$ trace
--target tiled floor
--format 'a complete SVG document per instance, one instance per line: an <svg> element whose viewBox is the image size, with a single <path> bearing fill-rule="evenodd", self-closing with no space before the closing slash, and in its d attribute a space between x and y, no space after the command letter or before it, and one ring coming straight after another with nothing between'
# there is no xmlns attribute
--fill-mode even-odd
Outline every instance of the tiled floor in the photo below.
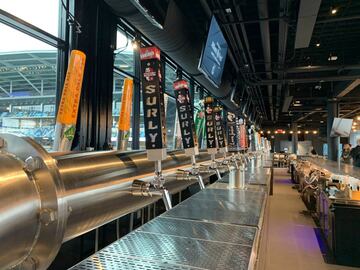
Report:
<svg viewBox="0 0 360 270"><path fill-rule="evenodd" d="M270 211L268 233L268 240L266 264L266 270L341 270L360 269L335 265L326 264L323 259L317 240L314 229L315 225L311 217L300 214L301 210L305 210L305 206L299 197L299 193L293 189L290 180L290 176L285 169L275 169L274 174L274 195L270 200Z"/></svg>

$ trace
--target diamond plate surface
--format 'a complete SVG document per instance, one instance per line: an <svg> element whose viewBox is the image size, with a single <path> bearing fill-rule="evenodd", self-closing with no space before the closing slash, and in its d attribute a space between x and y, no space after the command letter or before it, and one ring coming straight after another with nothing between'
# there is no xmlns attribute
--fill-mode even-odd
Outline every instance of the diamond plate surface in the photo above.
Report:
<svg viewBox="0 0 360 270"><path fill-rule="evenodd" d="M184 205L179 205L162 215L169 217L188 219L196 220L220 222L230 224L244 225L251 226L258 226L260 218L260 210L252 208L245 204L242 211L231 211L223 208L213 207L209 207L203 204L199 204L199 206L195 207Z"/></svg>
<svg viewBox="0 0 360 270"><path fill-rule="evenodd" d="M245 173L245 183L247 184L262 185L266 185L268 180L269 175L267 172L267 170L265 170L262 168L256 168L252 170L250 169L248 169ZM218 182L229 183L229 175L227 175L218 181Z"/></svg>
<svg viewBox="0 0 360 270"><path fill-rule="evenodd" d="M245 245L252 246L257 229L253 227L240 226L203 222L160 217L151 221L139 228L139 231L171 235L175 236L186 237L197 239L201 239L210 241L214 241Z"/></svg>
<svg viewBox="0 0 360 270"><path fill-rule="evenodd" d="M181 265L189 267L196 267L206 269L247 269L251 254L251 247L240 245L227 244L223 243L200 240L148 233L140 232L137 231L130 234L118 241L102 250L101 253L116 254L131 258L141 258L148 261L154 261L162 263L168 263L174 265Z"/></svg>
<svg viewBox="0 0 360 270"><path fill-rule="evenodd" d="M141 258L130 258L122 256L116 253L111 253L100 251L92 256L71 268L70 270L119 270L189 270L200 269L187 266L159 262L157 261L146 260Z"/></svg>
<svg viewBox="0 0 360 270"><path fill-rule="evenodd" d="M226 202L224 201L230 202L234 204L253 204L262 205L266 193L262 191L250 190L246 190L224 189L218 189L210 188L198 193L193 196L189 199L184 202L185 203L192 199L204 200L215 201Z"/></svg>
<svg viewBox="0 0 360 270"><path fill-rule="evenodd" d="M215 183L214 183L207 188L212 189L216 189L235 190L239 190L239 188L235 188L228 183L224 182L217 182ZM251 185L247 184L245 190L252 191L263 192L267 192L267 186L263 185Z"/></svg>

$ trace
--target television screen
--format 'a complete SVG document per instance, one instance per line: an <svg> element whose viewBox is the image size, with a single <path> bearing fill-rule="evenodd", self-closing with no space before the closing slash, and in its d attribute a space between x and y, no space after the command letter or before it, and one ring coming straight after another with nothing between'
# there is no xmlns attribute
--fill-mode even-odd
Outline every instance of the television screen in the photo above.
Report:
<svg viewBox="0 0 360 270"><path fill-rule="evenodd" d="M336 136L345 137L349 137L351 131L353 119L338 118L334 118L334 119L330 135L332 137L338 137Z"/></svg>
<svg viewBox="0 0 360 270"><path fill-rule="evenodd" d="M221 83L222 76L225 62L228 48L228 46L223 34L214 16L213 15L211 22L205 46L202 53L200 60L198 69L217 87L219 87Z"/></svg>

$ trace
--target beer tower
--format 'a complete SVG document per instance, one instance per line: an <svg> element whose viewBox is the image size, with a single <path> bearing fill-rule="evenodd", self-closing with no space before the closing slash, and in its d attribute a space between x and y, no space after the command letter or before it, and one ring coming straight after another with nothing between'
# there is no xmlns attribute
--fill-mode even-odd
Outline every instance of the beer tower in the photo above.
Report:
<svg viewBox="0 0 360 270"><path fill-rule="evenodd" d="M166 144L166 133L164 103L164 95L162 87L162 83L160 54L160 50L156 46L144 47L140 49L141 71L142 91L144 118L146 145L147 159L155 162L155 175L151 183L151 187L149 184L139 180L135 180L133 184L133 195L161 195L167 210L172 208L170 196L168 190L164 188L164 178L162 174L162 170L161 161L167 157Z"/></svg>
<svg viewBox="0 0 360 270"><path fill-rule="evenodd" d="M176 101L178 116L181 132L183 146L185 151L185 155L190 156L192 164L192 168L190 172L191 175L196 176L201 189L205 188L203 180L196 165L196 157L199 153L198 144L195 128L193 113L193 109L191 103L189 92L189 86L187 81L180 79L175 81L173 85Z"/></svg>

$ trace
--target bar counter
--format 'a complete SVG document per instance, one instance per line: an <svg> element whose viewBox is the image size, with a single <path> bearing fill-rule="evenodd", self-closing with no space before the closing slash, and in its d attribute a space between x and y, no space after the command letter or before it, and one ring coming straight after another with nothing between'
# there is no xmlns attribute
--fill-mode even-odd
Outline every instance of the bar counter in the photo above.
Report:
<svg viewBox="0 0 360 270"><path fill-rule="evenodd" d="M264 225L267 219L268 184L271 176L270 168L249 168L246 174L246 190L232 189L229 176L225 176L221 179L177 205L172 209L159 216L71 268L73 270L98 269L242 269L261 269L262 265L260 254L264 253L265 238L262 233Z"/></svg>
<svg viewBox="0 0 360 270"><path fill-rule="evenodd" d="M360 236L359 230L360 226L360 208L359 191L352 192L352 198L330 198L327 190L319 190L317 200L317 207L316 216L319 222L320 227L327 244L330 249L336 264L360 267L360 244L359 246ZM349 164L339 163L334 161L313 157L302 157L306 160L315 165L320 169L324 169L334 174L341 175L347 175L355 178L360 179L360 169Z"/></svg>

